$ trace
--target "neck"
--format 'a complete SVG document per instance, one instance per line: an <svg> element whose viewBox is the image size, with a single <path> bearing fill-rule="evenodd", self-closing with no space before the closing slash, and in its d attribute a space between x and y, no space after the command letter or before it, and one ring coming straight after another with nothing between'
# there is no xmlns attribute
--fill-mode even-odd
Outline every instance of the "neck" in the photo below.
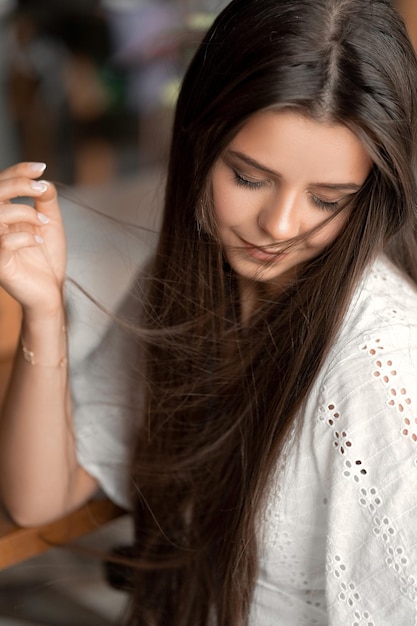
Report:
<svg viewBox="0 0 417 626"><path fill-rule="evenodd" d="M241 321L243 325L247 325L256 309L257 303L257 291L256 284L252 281L243 278L239 278L239 283L240 303L241 307Z"/></svg>

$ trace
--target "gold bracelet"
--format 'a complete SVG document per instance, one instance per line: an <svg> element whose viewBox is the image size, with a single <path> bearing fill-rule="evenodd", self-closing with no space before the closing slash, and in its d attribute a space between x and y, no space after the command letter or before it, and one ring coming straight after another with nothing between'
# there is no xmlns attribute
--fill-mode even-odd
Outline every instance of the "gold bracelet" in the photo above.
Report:
<svg viewBox="0 0 417 626"><path fill-rule="evenodd" d="M61 357L61 358L56 365L47 365L40 363L36 360L35 353L28 348L25 344L22 335L20 338L24 360L28 363L33 366L37 365L42 367L63 368L67 366L68 360L66 356ZM66 327L63 327L63 332L66 333Z"/></svg>

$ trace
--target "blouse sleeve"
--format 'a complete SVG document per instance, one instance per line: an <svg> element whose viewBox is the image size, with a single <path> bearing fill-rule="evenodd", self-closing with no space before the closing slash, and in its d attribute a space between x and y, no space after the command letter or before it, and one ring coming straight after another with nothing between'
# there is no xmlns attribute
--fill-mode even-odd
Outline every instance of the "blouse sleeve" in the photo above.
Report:
<svg viewBox="0 0 417 626"><path fill-rule="evenodd" d="M139 343L132 332L125 329L115 320L109 326L98 346L85 357L81 363L77 363L71 375L71 385L75 433L77 445L77 454L79 462L91 475L97 479L103 491L115 502L125 508L131 508L129 492L129 462L136 431L141 421L143 397L141 381L143 377L143 357ZM139 305L137 297L130 295L125 298L116 318L137 322Z"/></svg>
<svg viewBox="0 0 417 626"><path fill-rule="evenodd" d="M326 597L330 625L375 626L417 624L417 328L398 323L380 332L370 333L335 356L321 387L315 433L316 462L322 474L328 507L326 551Z"/></svg>

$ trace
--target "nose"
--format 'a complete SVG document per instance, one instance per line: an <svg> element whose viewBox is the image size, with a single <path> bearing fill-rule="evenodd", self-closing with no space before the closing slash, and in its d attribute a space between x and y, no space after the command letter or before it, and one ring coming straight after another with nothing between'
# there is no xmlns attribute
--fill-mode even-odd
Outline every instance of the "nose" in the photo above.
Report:
<svg viewBox="0 0 417 626"><path fill-rule="evenodd" d="M260 228L275 242L285 241L293 238L299 235L301 230L300 216L297 207L299 203L295 192L281 190L263 206L258 216L258 223Z"/></svg>

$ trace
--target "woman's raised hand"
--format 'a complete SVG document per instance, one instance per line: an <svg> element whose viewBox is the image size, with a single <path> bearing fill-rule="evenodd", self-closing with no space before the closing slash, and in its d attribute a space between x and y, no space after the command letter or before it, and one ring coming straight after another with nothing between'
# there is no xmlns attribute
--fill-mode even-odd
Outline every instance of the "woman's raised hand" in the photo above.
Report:
<svg viewBox="0 0 417 626"><path fill-rule="evenodd" d="M75 448L75 440L71 422L71 403L67 381L67 356L66 315L62 294L66 265L66 251L64 231L54 184L38 180L45 168L41 164L21 163L0 172L0 283L23 307L21 347L17 352L0 419L0 488L2 501L16 521L22 525L37 525L58 518L87 500L97 488L97 482L78 465Z"/></svg>
<svg viewBox="0 0 417 626"><path fill-rule="evenodd" d="M55 186L49 182L36 180L44 171L46 165L35 163L20 163L0 172L0 285L21 304L26 317L35 319L44 319L55 314L62 306L62 288L65 275L66 261L66 247L65 236ZM34 200L33 207L22 199L28 197Z"/></svg>

